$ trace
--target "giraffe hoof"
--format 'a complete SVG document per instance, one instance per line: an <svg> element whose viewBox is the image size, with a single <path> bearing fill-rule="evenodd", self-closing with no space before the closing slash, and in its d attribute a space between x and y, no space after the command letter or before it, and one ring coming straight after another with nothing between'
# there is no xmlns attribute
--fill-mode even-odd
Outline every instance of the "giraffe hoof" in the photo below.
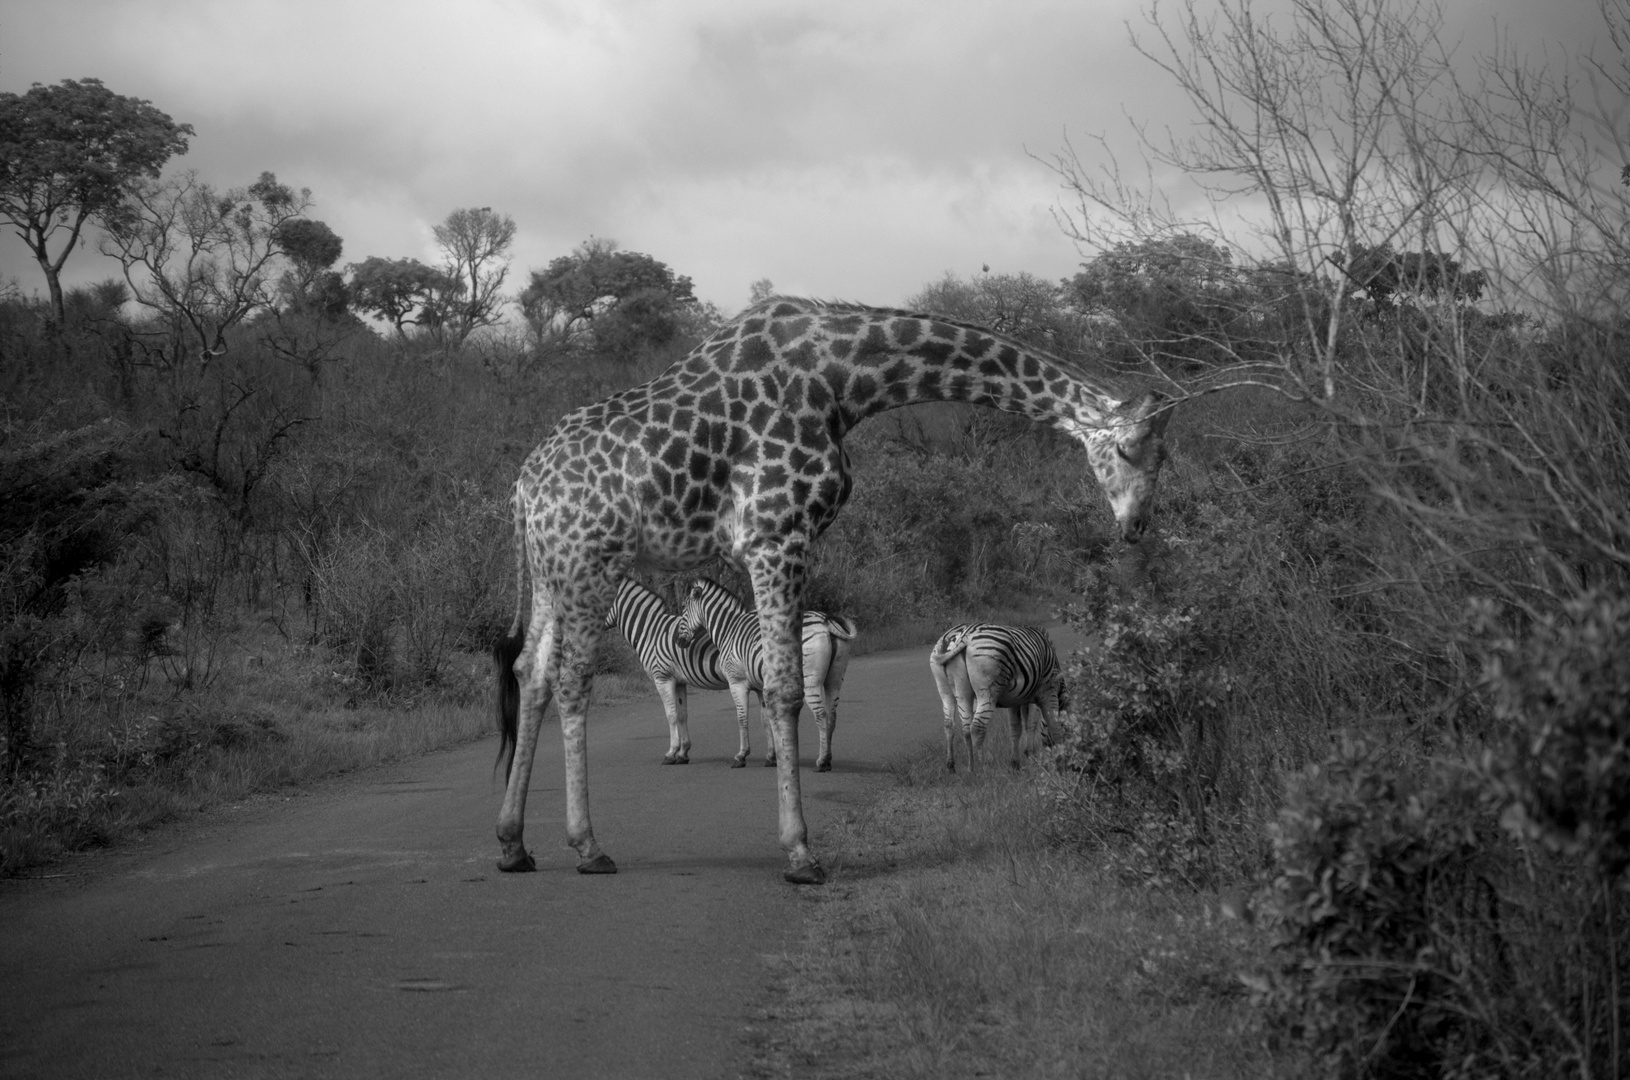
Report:
<svg viewBox="0 0 1630 1080"><path fill-rule="evenodd" d="M690 762L688 755L682 755L675 759L675 764L688 765Z"/></svg>
<svg viewBox="0 0 1630 1080"><path fill-rule="evenodd" d="M827 772L831 771L832 765L830 758L826 758L818 760L816 768L817 772Z"/></svg>
<svg viewBox="0 0 1630 1080"><path fill-rule="evenodd" d="M745 768L745 758L733 758L730 767L733 768Z"/></svg>
<svg viewBox="0 0 1630 1080"><path fill-rule="evenodd" d="M679 759L673 754L663 756L662 763L666 765L670 765L678 763Z"/></svg>
<svg viewBox="0 0 1630 1080"><path fill-rule="evenodd" d="M817 861L805 865L790 867L784 874L784 878L787 882L798 885L820 885L826 882L826 873Z"/></svg>
<svg viewBox="0 0 1630 1080"><path fill-rule="evenodd" d="M777 763L776 757L772 755L768 757L764 760L764 767L775 767Z"/></svg>
<svg viewBox="0 0 1630 1080"><path fill-rule="evenodd" d="M576 868L579 874L614 874L618 871L615 863L610 857L602 853L591 859L581 861Z"/></svg>
<svg viewBox="0 0 1630 1080"><path fill-rule="evenodd" d="M532 856L522 847L518 847L512 851L507 851L497 864L500 871L508 873L517 873L532 872L536 870L536 864Z"/></svg>

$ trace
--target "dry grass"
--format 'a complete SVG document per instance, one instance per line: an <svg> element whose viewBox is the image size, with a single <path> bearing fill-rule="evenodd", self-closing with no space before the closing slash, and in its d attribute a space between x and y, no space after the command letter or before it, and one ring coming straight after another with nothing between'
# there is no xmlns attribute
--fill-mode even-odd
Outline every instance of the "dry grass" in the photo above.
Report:
<svg viewBox="0 0 1630 1080"><path fill-rule="evenodd" d="M753 1077L888 1077L1262 1076L1275 1065L1249 1033L1248 1004L1235 972L1251 967L1262 944L1243 923L1222 918L1216 896L1165 893L1122 884L1087 854L1049 848L1037 838L1048 796L1030 777L997 769L948 775L928 746L896 769L899 782L870 807L852 814L832 837L831 884L801 895L806 927L803 945L786 958L778 994L753 1027Z"/></svg>

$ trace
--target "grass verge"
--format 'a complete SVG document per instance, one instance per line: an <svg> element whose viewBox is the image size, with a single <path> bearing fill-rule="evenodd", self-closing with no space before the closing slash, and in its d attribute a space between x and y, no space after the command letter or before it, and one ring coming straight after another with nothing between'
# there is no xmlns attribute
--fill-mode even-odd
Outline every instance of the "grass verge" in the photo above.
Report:
<svg viewBox="0 0 1630 1080"><path fill-rule="evenodd" d="M926 746L894 767L895 781L871 806L852 812L829 838L831 883L799 894L805 917L803 946L784 959L775 994L749 1029L753 1055L747 1077L855 1078L1155 1076L1220 1077L1272 1075L1277 1067L1251 1028L1251 1006L1236 974L1258 964L1264 944L1247 924L1224 916L1217 895L1126 885L1089 852L1064 851L1043 839L1051 795L1031 772L1016 776L1002 768L947 775L934 747ZM994 762L1006 748L988 747Z"/></svg>

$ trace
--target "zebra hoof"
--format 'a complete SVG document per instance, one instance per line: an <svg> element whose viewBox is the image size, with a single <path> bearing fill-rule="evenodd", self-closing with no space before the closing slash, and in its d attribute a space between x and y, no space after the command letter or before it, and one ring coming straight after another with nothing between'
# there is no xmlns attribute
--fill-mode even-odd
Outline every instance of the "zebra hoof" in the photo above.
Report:
<svg viewBox="0 0 1630 1080"><path fill-rule="evenodd" d="M617 873L617 867L610 857L602 853L591 859L581 861L576 868L579 874L613 874Z"/></svg>
<svg viewBox="0 0 1630 1080"><path fill-rule="evenodd" d="M826 873L819 863L813 861L807 865L790 867L784 874L784 880L795 885L820 885L826 882Z"/></svg>
<svg viewBox="0 0 1630 1080"><path fill-rule="evenodd" d="M817 772L827 772L831 771L832 765L830 758L818 760L816 768Z"/></svg>
<svg viewBox="0 0 1630 1080"><path fill-rule="evenodd" d="M771 768L775 767L777 763L777 759L773 754L764 760L764 766Z"/></svg>
<svg viewBox="0 0 1630 1080"><path fill-rule="evenodd" d="M518 845L512 850L506 851L497 864L500 871L508 873L517 873L532 872L536 870L535 860L524 848Z"/></svg>

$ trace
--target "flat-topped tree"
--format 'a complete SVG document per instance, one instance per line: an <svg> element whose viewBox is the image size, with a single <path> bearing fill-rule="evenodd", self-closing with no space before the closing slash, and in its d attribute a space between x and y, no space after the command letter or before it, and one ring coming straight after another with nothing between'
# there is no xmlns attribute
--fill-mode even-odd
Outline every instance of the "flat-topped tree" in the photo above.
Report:
<svg viewBox="0 0 1630 1080"><path fill-rule="evenodd" d="M508 782L497 825L504 871L533 869L522 839L525 801L541 720L550 700L558 694L565 755L568 843L580 853L580 873L615 872L593 835L588 814L585 715L596 652L619 581L633 568L682 569L725 555L751 579L767 657L763 701L770 715L779 775L780 839L789 856L788 881L818 884L825 874L809 847L801 803L796 719L803 695L800 630L810 545L836 517L852 487L842 439L856 423L885 410L926 401L964 401L1012 412L1060 427L1082 443L1126 542L1136 542L1146 530L1162 460L1169 405L1152 392L1130 402L1084 371L986 329L927 314L775 298L723 327L658 378L566 415L523 465L512 496L518 581L517 611L509 634L499 645L501 750Z"/></svg>
<svg viewBox="0 0 1630 1080"><path fill-rule="evenodd" d="M48 86L36 83L24 94L0 93L0 215L12 224L31 251L46 277L53 319L60 325L65 314L60 275L87 222L117 211L139 180L157 177L170 156L186 153L193 127L177 123L147 101L115 94L97 79L87 78ZM60 236L62 245L53 252L51 243Z"/></svg>

